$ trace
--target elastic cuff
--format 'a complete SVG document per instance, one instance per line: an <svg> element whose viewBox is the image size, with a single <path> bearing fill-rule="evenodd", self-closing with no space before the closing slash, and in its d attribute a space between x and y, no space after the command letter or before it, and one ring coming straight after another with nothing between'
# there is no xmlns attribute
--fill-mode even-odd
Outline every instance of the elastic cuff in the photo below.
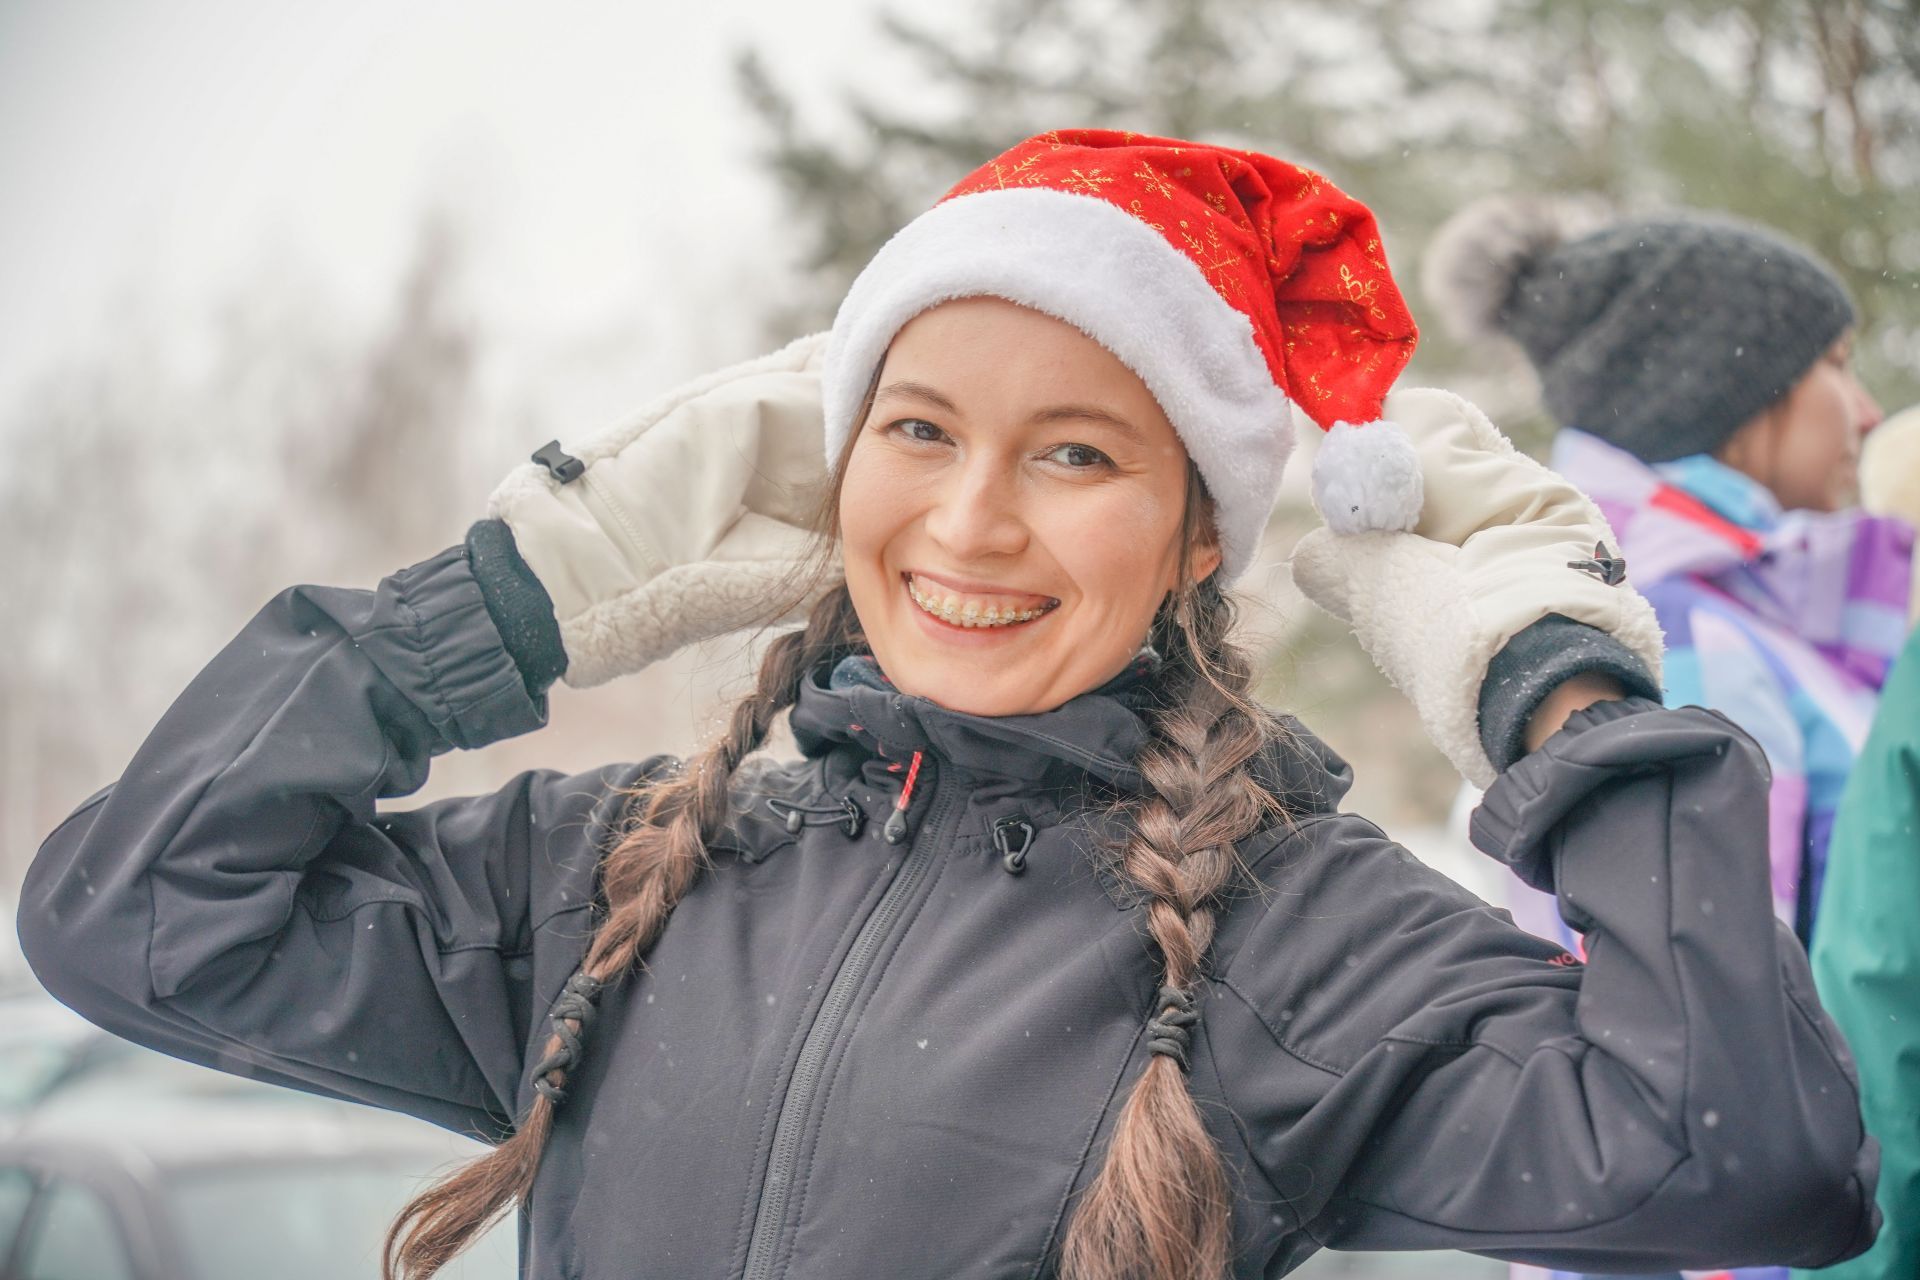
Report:
<svg viewBox="0 0 1920 1280"><path fill-rule="evenodd" d="M1611 676L1621 683L1628 695L1659 702L1662 693L1642 659L1608 633L1558 614L1548 614L1514 636L1492 659L1480 690L1478 707L1481 742L1496 770L1505 771L1525 754L1525 731L1535 711L1556 687L1583 671Z"/></svg>
<svg viewBox="0 0 1920 1280"><path fill-rule="evenodd" d="M450 746L470 750L545 724L544 698L530 697L519 671L490 616L463 545L457 545L388 576L376 594L380 603L356 640L408 700L421 709Z"/></svg>
<svg viewBox="0 0 1920 1280"><path fill-rule="evenodd" d="M471 526L466 537L467 556L486 608L520 671L530 696L538 698L566 671L567 659L551 597L520 555L510 527L500 519L482 519Z"/></svg>

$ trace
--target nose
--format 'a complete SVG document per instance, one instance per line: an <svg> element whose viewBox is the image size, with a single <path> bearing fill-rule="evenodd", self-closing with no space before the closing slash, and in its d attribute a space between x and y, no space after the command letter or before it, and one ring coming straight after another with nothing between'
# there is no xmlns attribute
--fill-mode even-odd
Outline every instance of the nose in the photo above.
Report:
<svg viewBox="0 0 1920 1280"><path fill-rule="evenodd" d="M1027 545L1029 532L1015 475L990 455L972 455L949 470L926 516L927 533L958 563L1020 553Z"/></svg>
<svg viewBox="0 0 1920 1280"><path fill-rule="evenodd" d="M1856 377L1853 384L1855 400L1855 410L1859 426L1859 432L1863 436L1879 425L1884 417L1883 410L1872 395Z"/></svg>

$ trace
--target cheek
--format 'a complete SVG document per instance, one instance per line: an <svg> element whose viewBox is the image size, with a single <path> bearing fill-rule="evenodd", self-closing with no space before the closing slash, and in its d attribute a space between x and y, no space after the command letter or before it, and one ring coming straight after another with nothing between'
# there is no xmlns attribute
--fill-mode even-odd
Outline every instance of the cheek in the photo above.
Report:
<svg viewBox="0 0 1920 1280"><path fill-rule="evenodd" d="M1789 506L1825 511L1851 502L1856 473L1858 442L1852 407L1843 388L1823 380L1807 387L1793 417L1779 460L1780 477L1778 493Z"/></svg>
<svg viewBox="0 0 1920 1280"><path fill-rule="evenodd" d="M1083 600L1103 615L1136 622L1135 614L1149 619L1170 583L1177 555L1181 518L1179 499L1152 492L1117 491L1082 502L1059 503L1043 517L1047 545L1083 594Z"/></svg>
<svg viewBox="0 0 1920 1280"><path fill-rule="evenodd" d="M1851 406L1843 393L1836 389L1824 393L1810 415L1808 423L1798 436L1800 445L1799 454L1808 466L1832 468L1846 464L1856 451L1857 443Z"/></svg>
<svg viewBox="0 0 1920 1280"><path fill-rule="evenodd" d="M848 462L839 500L840 533L843 552L850 563L856 560L878 556L892 536L909 518L906 511L907 490L891 472L881 451L857 445Z"/></svg>

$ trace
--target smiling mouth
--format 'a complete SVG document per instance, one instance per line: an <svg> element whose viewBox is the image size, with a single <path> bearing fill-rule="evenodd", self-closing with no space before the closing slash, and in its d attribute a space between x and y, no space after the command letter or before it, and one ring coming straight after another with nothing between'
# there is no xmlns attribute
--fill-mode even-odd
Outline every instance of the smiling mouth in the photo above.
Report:
<svg viewBox="0 0 1920 1280"><path fill-rule="evenodd" d="M931 579L923 581L908 573L902 575L910 598L925 613L949 625L971 629L1001 629L1032 622L1059 606L1058 599L1024 593L1001 595L990 593L956 592Z"/></svg>

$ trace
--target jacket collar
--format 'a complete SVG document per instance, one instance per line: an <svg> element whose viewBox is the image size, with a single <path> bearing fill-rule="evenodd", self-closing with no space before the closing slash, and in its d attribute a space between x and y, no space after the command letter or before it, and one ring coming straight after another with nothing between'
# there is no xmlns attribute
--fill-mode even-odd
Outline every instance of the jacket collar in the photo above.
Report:
<svg viewBox="0 0 1920 1280"><path fill-rule="evenodd" d="M1085 776L1129 794L1138 794L1146 786L1134 762L1152 735L1147 719L1150 695L1145 681L1123 677L1044 713L1001 717L978 716L945 708L923 697L904 694L882 683L834 681L825 663L804 676L790 718L796 741L806 756L815 757L850 748L874 757L903 761L917 750L969 773L1000 776L1031 785L1064 773ZM1259 779L1294 812L1331 812L1352 783L1348 764L1293 717L1278 716L1275 738L1254 766Z"/></svg>
<svg viewBox="0 0 1920 1280"><path fill-rule="evenodd" d="M797 743L808 756L824 755L842 744L854 744L870 755L901 760L920 750L962 770L1036 782L1063 765L1131 793L1143 785L1133 761L1150 736L1135 685L1109 686L1081 695L1049 712L991 718L955 711L882 684L832 679L832 669L824 664L805 675L790 719Z"/></svg>
<svg viewBox="0 0 1920 1280"><path fill-rule="evenodd" d="M1760 558L1779 508L1758 502L1751 490L1759 487L1750 480L1709 459L1687 460L1658 469L1596 436L1566 428L1555 436L1550 464L1593 498L1614 530L1635 579L1648 583L1679 573L1715 573ZM1755 516L1754 525L1738 517Z"/></svg>
<svg viewBox="0 0 1920 1280"><path fill-rule="evenodd" d="M1655 464L1652 469L1669 484L1701 502L1715 514L1741 528L1763 534L1775 527L1784 513L1780 503L1768 489L1755 479L1707 454L1696 454L1667 463Z"/></svg>

